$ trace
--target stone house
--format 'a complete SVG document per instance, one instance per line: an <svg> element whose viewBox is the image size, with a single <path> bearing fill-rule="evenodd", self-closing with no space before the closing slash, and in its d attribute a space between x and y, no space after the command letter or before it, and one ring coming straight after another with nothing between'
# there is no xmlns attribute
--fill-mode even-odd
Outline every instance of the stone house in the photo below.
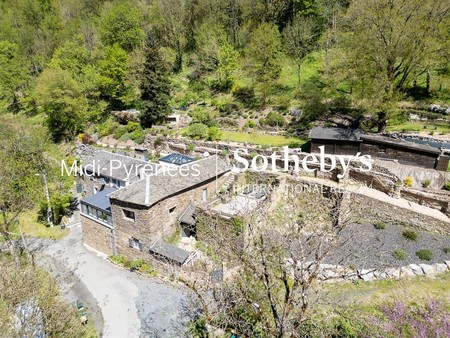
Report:
<svg viewBox="0 0 450 338"><path fill-rule="evenodd" d="M231 168L222 160L215 155L182 165L177 168L169 167L163 168L150 175L144 175L125 185L101 190L96 194L88 197L81 201L81 217L84 243L109 255L124 255L130 259L157 257L181 265L185 264L195 255L163 241L177 230L181 232L180 219L192 205L205 205L215 200L218 192L227 179L227 174Z"/></svg>
<svg viewBox="0 0 450 338"><path fill-rule="evenodd" d="M449 156L444 154L440 149L433 147L403 140L377 135L367 134L360 130L340 128L333 128L315 127L310 131L311 147L311 152L316 153L320 152L319 146L324 146L325 153L341 155L354 155L359 152L363 155L371 155L372 158L378 158L398 161L398 163L426 168L435 169L441 171L446 171L449 161Z"/></svg>

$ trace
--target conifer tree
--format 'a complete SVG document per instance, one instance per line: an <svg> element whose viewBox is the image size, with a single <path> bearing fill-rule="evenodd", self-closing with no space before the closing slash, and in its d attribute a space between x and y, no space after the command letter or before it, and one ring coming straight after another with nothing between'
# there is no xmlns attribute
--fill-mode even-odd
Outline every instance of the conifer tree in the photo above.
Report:
<svg viewBox="0 0 450 338"><path fill-rule="evenodd" d="M147 40L144 68L142 76L142 80L140 88L141 90L142 110L140 118L143 127L149 127L158 122L159 122L170 113L171 109L168 103L170 96L170 84L167 75L167 70L159 52L159 46L155 38L150 35Z"/></svg>

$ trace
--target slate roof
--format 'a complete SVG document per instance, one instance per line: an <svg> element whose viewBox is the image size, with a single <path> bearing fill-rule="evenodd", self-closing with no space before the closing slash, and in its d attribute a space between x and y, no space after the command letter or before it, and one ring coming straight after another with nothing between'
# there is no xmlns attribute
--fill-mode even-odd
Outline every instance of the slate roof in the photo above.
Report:
<svg viewBox="0 0 450 338"><path fill-rule="evenodd" d="M160 161L177 165L181 165L189 163L195 161L195 159L191 157L181 154L177 153L174 153L170 154L161 158Z"/></svg>
<svg viewBox="0 0 450 338"><path fill-rule="evenodd" d="M336 140L353 141L360 142L360 136L365 133L361 130L357 129L335 128L315 127L310 131L309 138L311 139L332 140Z"/></svg>
<svg viewBox="0 0 450 338"><path fill-rule="evenodd" d="M184 165L179 168L173 168L176 172L160 171L155 175L144 178L129 185L113 193L110 197L112 199L149 207L166 198L172 196L193 186L206 182L231 170L230 166L216 155L208 157ZM146 198L146 190L148 189L147 199ZM186 169L181 172L181 168Z"/></svg>
<svg viewBox="0 0 450 338"><path fill-rule="evenodd" d="M399 139L394 139L389 137L376 135L362 135L360 140L366 141L384 144L386 145L393 146L410 150L415 151L425 152L438 155L442 152L437 148L433 147L429 145L424 145Z"/></svg>
<svg viewBox="0 0 450 338"><path fill-rule="evenodd" d="M81 199L81 203L86 204L101 210L106 211L110 213L111 211L111 206L110 202L109 195L118 190L115 188L110 188L108 189L102 190L97 193L86 198L82 200Z"/></svg>
<svg viewBox="0 0 450 338"><path fill-rule="evenodd" d="M85 156L81 156L81 158L83 165L95 163L95 171L100 167L100 172L96 173L102 176L118 179L132 183L140 179L139 175L139 168L145 167L146 172L150 172L155 170L156 164L127 156L102 150L96 150L93 154ZM128 172L130 174L127 179Z"/></svg>
<svg viewBox="0 0 450 338"><path fill-rule="evenodd" d="M150 246L150 251L154 254L164 257L170 260L180 264L184 264L191 254L191 252L182 249L174 245L165 242L159 239L151 248Z"/></svg>

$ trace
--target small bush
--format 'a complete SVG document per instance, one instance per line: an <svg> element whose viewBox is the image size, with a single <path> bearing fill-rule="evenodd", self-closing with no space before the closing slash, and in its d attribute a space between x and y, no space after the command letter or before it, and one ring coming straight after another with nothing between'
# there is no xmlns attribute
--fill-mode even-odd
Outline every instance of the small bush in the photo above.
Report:
<svg viewBox="0 0 450 338"><path fill-rule="evenodd" d="M207 135L207 140L212 141L220 140L222 134L218 127L212 126L213 127L209 127Z"/></svg>
<svg viewBox="0 0 450 338"><path fill-rule="evenodd" d="M418 236L418 235L415 231L409 230L405 230L402 234L404 238L408 239L409 240L413 240L413 241L417 240Z"/></svg>
<svg viewBox="0 0 450 338"><path fill-rule="evenodd" d="M157 276L157 271L148 265L148 264L145 263L141 265L139 269L139 272L155 277Z"/></svg>
<svg viewBox="0 0 450 338"><path fill-rule="evenodd" d="M378 221L374 223L374 227L378 230L382 230L386 228L386 224L385 223L381 221Z"/></svg>
<svg viewBox="0 0 450 338"><path fill-rule="evenodd" d="M127 131L130 133L132 133L139 130L142 131L142 128L139 123L130 121L127 125Z"/></svg>
<svg viewBox="0 0 450 338"><path fill-rule="evenodd" d="M195 123L190 125L184 133L184 135L196 140L202 139L206 139L208 137L208 133L209 129L207 125L200 123Z"/></svg>
<svg viewBox="0 0 450 338"><path fill-rule="evenodd" d="M252 120L249 120L248 122L247 120L246 127L250 128L254 128L256 127L256 123Z"/></svg>
<svg viewBox="0 0 450 338"><path fill-rule="evenodd" d="M405 186L410 187L413 185L414 181L412 177L409 176L405 178L404 181Z"/></svg>
<svg viewBox="0 0 450 338"><path fill-rule="evenodd" d="M270 112L265 119L262 119L261 122L270 126L275 127L275 126L282 127L285 123L285 118L280 113L274 112Z"/></svg>
<svg viewBox="0 0 450 338"><path fill-rule="evenodd" d="M139 270L144 263L145 265L145 263L144 259L138 259L131 261L130 266L130 268L133 270Z"/></svg>
<svg viewBox="0 0 450 338"><path fill-rule="evenodd" d="M188 145L186 149L189 151L193 151L195 148L195 144L192 143Z"/></svg>
<svg viewBox="0 0 450 338"><path fill-rule="evenodd" d="M431 261L433 257L432 251L431 250L423 249L416 252L416 256L422 260Z"/></svg>
<svg viewBox="0 0 450 338"><path fill-rule="evenodd" d="M428 188L430 186L431 182L432 181L428 179L423 182L423 186L424 188Z"/></svg>
<svg viewBox="0 0 450 338"><path fill-rule="evenodd" d="M119 139L128 132L127 127L128 126L120 126L116 128L113 134L114 138L118 140Z"/></svg>
<svg viewBox="0 0 450 338"><path fill-rule="evenodd" d="M401 260L406 260L407 256L407 253L403 250L395 250L393 253L393 255L396 259Z"/></svg>
<svg viewBox="0 0 450 338"><path fill-rule="evenodd" d="M450 252L450 247L446 247L442 249L445 254L449 254Z"/></svg>
<svg viewBox="0 0 450 338"><path fill-rule="evenodd" d="M142 144L144 142L145 138L144 132L143 132L141 128L139 131L139 129L134 131L130 134L131 139L137 143L138 144Z"/></svg>
<svg viewBox="0 0 450 338"><path fill-rule="evenodd" d="M234 98L248 106L252 106L254 105L256 101L255 96L255 92L253 87L240 87L236 85L235 85L232 91L232 94Z"/></svg>
<svg viewBox="0 0 450 338"><path fill-rule="evenodd" d="M163 139L161 137L157 137L154 142L154 146L155 148L162 144L163 143Z"/></svg>

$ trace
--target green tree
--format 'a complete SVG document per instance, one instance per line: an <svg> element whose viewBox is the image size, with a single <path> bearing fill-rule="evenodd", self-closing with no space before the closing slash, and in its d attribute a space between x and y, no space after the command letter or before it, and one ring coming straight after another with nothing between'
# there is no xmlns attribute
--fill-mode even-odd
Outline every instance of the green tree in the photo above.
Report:
<svg viewBox="0 0 450 338"><path fill-rule="evenodd" d="M213 18L207 18L195 31L195 37L197 48L197 53L202 68L206 70L212 70L216 69L219 63L219 55L221 47L226 41L226 35L225 31L219 22Z"/></svg>
<svg viewBox="0 0 450 338"><path fill-rule="evenodd" d="M173 67L174 72L178 72L182 70L184 49L187 43L186 34L186 29L185 20L187 7L186 4L186 0L155 0L152 5L151 12L151 18L158 36L164 44L166 46L172 48L175 52L175 63Z"/></svg>
<svg viewBox="0 0 450 338"><path fill-rule="evenodd" d="M291 23L287 25L283 33L284 37L284 41L288 54L295 60L297 67L298 87L301 88L301 66L304 59L314 48L318 35L315 20L309 17L296 16Z"/></svg>
<svg viewBox="0 0 450 338"><path fill-rule="evenodd" d="M33 207L39 197L39 193L42 189L42 178L36 176L43 168L44 155L48 140L48 136L44 127L38 125L30 126L21 115L10 115L0 114L0 179L2 183L0 186L0 234L5 241L10 250L11 255L17 259L18 257L17 247L15 239L18 235L16 230L19 220L20 215L26 210Z"/></svg>
<svg viewBox="0 0 450 338"><path fill-rule="evenodd" d="M250 72L250 74L259 86L263 105L265 104L269 93L275 80L279 77L281 70L280 58L281 54L281 37L275 25L264 22L255 30L247 46L245 53L247 61L247 66Z"/></svg>
<svg viewBox="0 0 450 338"><path fill-rule="evenodd" d="M231 88L234 81L234 72L238 69L239 65L238 61L239 53L235 50L231 44L224 42L220 47L218 57L218 62L217 73L219 78L219 82L223 88Z"/></svg>
<svg viewBox="0 0 450 338"><path fill-rule="evenodd" d="M160 121L172 111L168 103L170 96L170 83L167 76L165 65L159 53L159 46L154 37L149 37L147 42L145 60L141 84L141 92L142 110L140 118L141 124L145 127L149 127Z"/></svg>
<svg viewBox="0 0 450 338"><path fill-rule="evenodd" d="M135 7L132 1L126 0L122 0L117 2L108 10L103 15L102 14L100 28L102 42L110 46L117 44L123 49L128 52L132 51L135 48L142 45L145 34L141 27L141 23L143 18L141 13L138 8Z"/></svg>
<svg viewBox="0 0 450 338"><path fill-rule="evenodd" d="M421 75L429 71L432 60L438 57L443 46L440 41L448 40L449 9L447 0L353 0L343 18L344 22L339 32L339 41L338 46L334 53L335 62L328 71L329 77L334 81L336 86L346 87L348 93L374 112L379 133L383 131L386 127L389 114L402 92Z"/></svg>
<svg viewBox="0 0 450 338"><path fill-rule="evenodd" d="M115 43L113 46L110 46L105 49L101 58L98 62L99 73L98 80L98 84L101 94L101 98L108 102L111 109L122 109L130 105L136 98L137 94L134 90L127 77L129 70L129 58L127 52Z"/></svg>
<svg viewBox="0 0 450 338"><path fill-rule="evenodd" d="M69 71L56 68L49 68L44 70L37 80L37 84L35 90L35 94L42 111L46 116L47 124L54 140L58 141L64 139L73 139L83 128L88 107L88 102L84 95L80 86L72 77Z"/></svg>

